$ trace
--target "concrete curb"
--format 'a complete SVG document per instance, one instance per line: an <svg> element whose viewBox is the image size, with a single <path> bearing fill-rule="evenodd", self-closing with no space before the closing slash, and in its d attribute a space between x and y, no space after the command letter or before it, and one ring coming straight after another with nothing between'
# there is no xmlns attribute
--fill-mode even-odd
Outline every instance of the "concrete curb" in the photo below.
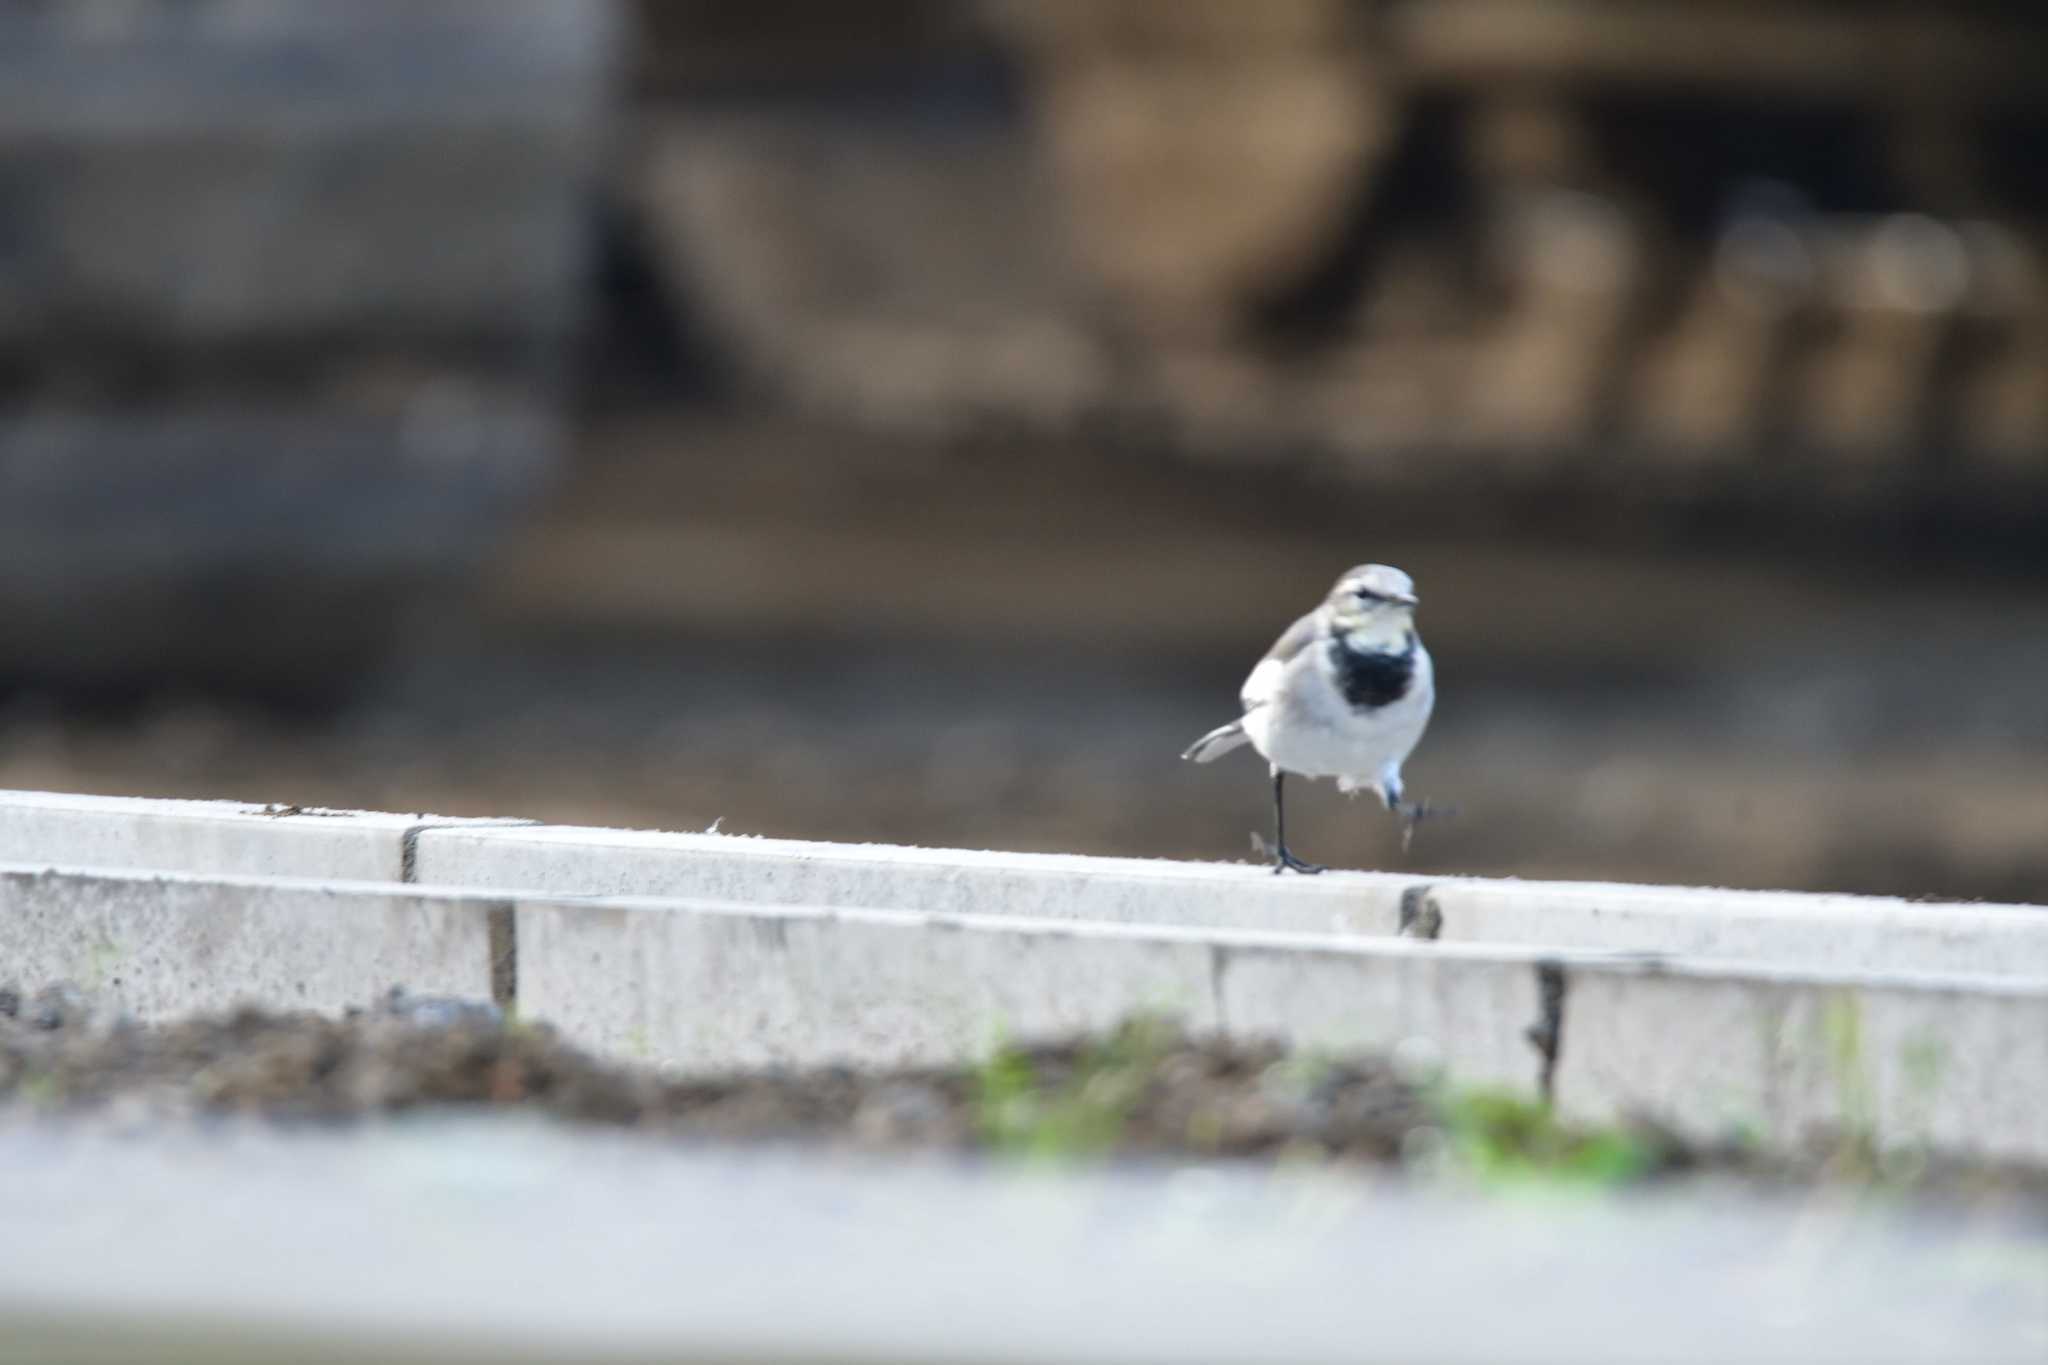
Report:
<svg viewBox="0 0 2048 1365"><path fill-rule="evenodd" d="M365 1002L391 987L498 998L600 1053L693 1071L833 1063L872 1065L974 1061L1003 1035L1030 1037L1105 1026L1137 1010L1174 1011L1196 1028L1281 1038L1308 1048L1390 1049L1437 1058L1455 1082L1553 1092L1563 1113L1581 1119L1636 1113L1708 1140L1739 1129L1779 1148L1849 1134L1877 1143L2048 1165L2048 981L1951 974L1858 974L1580 950L885 911L632 898L589 898L373 884L0 868L0 957L25 983L69 978L148 1018L246 1002L330 1010Z"/></svg>
<svg viewBox="0 0 2048 1365"><path fill-rule="evenodd" d="M2030 906L1919 903L1892 898L1609 884L1421 877L1395 873L1333 873L1315 879L1277 878L1249 865L832 844L733 836L548 826L526 821L301 810L238 804L0 792L0 862L244 875L313 876L590 895L629 895L1272 931L1415 937L1802 963L1843 971L1942 971L2048 978L2048 909Z"/></svg>
<svg viewBox="0 0 2048 1365"><path fill-rule="evenodd" d="M979 915L1511 943L1806 963L1842 971L1951 971L2048 977L2048 912L2036 907L1918 903L1886 898L1604 884L1425 878L1393 873L1333 873L1310 879L1272 877L1265 868L1239 865L831 844L725 836L531 826L512 828L462 826L427 830L420 838L417 877L422 884L483 885L566 893L701 898L737 902L901 909Z"/></svg>
<svg viewBox="0 0 2048 1365"><path fill-rule="evenodd" d="M457 819L432 815L332 810L270 804L131 798L0 790L0 862L223 875L322 877L362 881L411 882L419 838L427 830L452 827L521 826L532 822L512 819Z"/></svg>
<svg viewBox="0 0 2048 1365"><path fill-rule="evenodd" d="M276 1009L308 1009L331 1013L370 1003L397 984L417 993L488 999L494 996L494 921L509 917L504 903L476 897L422 896L392 884L201 878L172 874L82 873L0 866L0 985L27 990L62 981L145 1022L254 1004Z"/></svg>
<svg viewBox="0 0 2048 1365"><path fill-rule="evenodd" d="M1595 1123L1631 1114L1649 1116L1693 1137L1745 1135L1776 1149L1788 1143L1866 1142L1878 1149L1916 1148L2048 1166L2048 980L1974 979L1888 973L1865 978L1697 961L1588 968L1566 965L1553 1094L1560 1112Z"/></svg>
<svg viewBox="0 0 2048 1365"><path fill-rule="evenodd" d="M887 912L649 900L549 902L527 897L517 906L520 1007L597 1050L690 1069L831 1063L866 1065L973 1061L1002 1030L1024 1037L1104 1026L1135 1010L1171 1010L1195 1027L1331 1050L1405 1048L1437 1059L1455 1082L1553 1094L1562 1113L1577 1119L1652 1118L1695 1140L1743 1137L1780 1150L1846 1136L1884 1147L1923 1146L2003 1160L2048 1164L2048 980L1900 973L1865 975L1575 950Z"/></svg>

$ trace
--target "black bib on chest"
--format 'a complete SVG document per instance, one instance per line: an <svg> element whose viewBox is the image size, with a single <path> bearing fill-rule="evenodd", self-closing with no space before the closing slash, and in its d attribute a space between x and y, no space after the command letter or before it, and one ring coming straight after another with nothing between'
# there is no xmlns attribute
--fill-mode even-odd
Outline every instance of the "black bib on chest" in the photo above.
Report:
<svg viewBox="0 0 2048 1365"><path fill-rule="evenodd" d="M1347 702L1354 707L1382 707L1399 700L1407 694L1413 680L1415 667L1415 647L1412 635L1405 647L1398 652L1354 649L1341 637L1332 640L1328 647L1336 681Z"/></svg>

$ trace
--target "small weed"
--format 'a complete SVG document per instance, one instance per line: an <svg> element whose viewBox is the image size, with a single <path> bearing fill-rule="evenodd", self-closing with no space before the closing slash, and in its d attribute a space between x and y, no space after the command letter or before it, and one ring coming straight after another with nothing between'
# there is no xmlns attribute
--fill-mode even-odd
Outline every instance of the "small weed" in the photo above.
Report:
<svg viewBox="0 0 2048 1365"><path fill-rule="evenodd" d="M48 1109L56 1107L62 1099L62 1087L57 1077L49 1072L33 1072L21 1078L16 1092L22 1100L32 1107L40 1109Z"/></svg>
<svg viewBox="0 0 2048 1365"><path fill-rule="evenodd" d="M1475 1174L1486 1180L1544 1179L1609 1186L1632 1182L1658 1169L1668 1154L1652 1136L1623 1127L1575 1128L1561 1124L1547 1104L1496 1090L1470 1090L1447 1095L1439 1103L1452 1152Z"/></svg>
<svg viewBox="0 0 2048 1365"><path fill-rule="evenodd" d="M1828 999L1821 1022L1829 1064L1837 1094L1838 1128L1835 1147L1828 1164L1838 1175L1862 1182L1876 1178L1880 1165L1871 1088L1865 1071L1861 1002L1854 994L1844 993Z"/></svg>
<svg viewBox="0 0 2048 1365"><path fill-rule="evenodd" d="M1162 1018L1142 1017L1128 1021L1105 1039L1087 1045L1059 1075L1026 1050L1000 1045L975 1074L976 1122L983 1138L993 1149L1012 1156L1060 1160L1098 1156L1112 1149L1122 1136L1126 1122L1151 1083L1158 1061L1171 1046L1177 1031Z"/></svg>

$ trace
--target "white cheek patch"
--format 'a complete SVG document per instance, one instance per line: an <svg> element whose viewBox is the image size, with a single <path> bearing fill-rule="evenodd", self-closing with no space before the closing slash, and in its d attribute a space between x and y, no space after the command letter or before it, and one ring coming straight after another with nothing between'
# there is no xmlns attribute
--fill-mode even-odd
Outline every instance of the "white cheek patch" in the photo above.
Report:
<svg viewBox="0 0 2048 1365"><path fill-rule="evenodd" d="M1241 690L1241 701L1247 710L1267 704L1278 690L1282 681L1284 666L1278 659L1268 659L1260 662L1249 675Z"/></svg>

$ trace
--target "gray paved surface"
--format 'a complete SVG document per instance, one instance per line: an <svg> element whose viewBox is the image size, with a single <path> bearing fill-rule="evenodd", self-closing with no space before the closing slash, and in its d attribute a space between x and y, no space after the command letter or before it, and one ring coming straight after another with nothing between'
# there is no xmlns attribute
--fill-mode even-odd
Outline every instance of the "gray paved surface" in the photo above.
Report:
<svg viewBox="0 0 2048 1365"><path fill-rule="evenodd" d="M0 1130L0 1360L227 1360L1216 1361L2039 1361L2048 1355L2048 1227L2015 1211L1938 1214L1804 1197L1779 1204L1719 1188L1617 1200L1553 1194L1485 1197L1234 1171L1140 1171L1062 1179L933 1165L837 1165L772 1154L685 1150L531 1125L429 1119L345 1135L233 1129L226 1135Z"/></svg>

